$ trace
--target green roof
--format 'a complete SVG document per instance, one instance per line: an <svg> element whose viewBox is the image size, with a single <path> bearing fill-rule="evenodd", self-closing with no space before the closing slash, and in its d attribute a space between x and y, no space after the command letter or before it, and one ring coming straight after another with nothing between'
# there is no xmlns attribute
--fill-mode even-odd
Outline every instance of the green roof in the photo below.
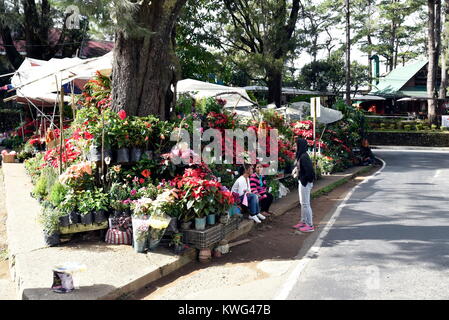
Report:
<svg viewBox="0 0 449 320"><path fill-rule="evenodd" d="M379 79L379 83L377 85L373 85L374 87L369 94L382 95L407 95L405 91L401 92L401 88L418 72L427 64L428 60L417 60L417 61L395 69L391 71L388 75ZM419 89L416 91L420 91Z"/></svg>

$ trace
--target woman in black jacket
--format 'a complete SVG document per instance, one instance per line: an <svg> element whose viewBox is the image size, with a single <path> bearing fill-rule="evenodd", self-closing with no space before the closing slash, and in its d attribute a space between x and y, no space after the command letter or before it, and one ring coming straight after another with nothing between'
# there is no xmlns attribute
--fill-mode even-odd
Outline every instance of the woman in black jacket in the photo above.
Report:
<svg viewBox="0 0 449 320"><path fill-rule="evenodd" d="M298 138L295 164L296 166L294 170L297 172L293 174L298 176L298 188L301 207L301 220L293 227L302 232L314 232L313 219L313 214L310 202L310 197L313 186L313 182L315 179L315 175L312 162L307 152L308 148L308 144L306 140Z"/></svg>

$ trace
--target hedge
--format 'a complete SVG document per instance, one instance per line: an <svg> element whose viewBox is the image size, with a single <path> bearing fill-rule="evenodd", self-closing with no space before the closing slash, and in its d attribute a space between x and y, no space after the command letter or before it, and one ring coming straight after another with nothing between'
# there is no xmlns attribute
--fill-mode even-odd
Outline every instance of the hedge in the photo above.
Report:
<svg viewBox="0 0 449 320"><path fill-rule="evenodd" d="M370 144L375 145L407 146L440 147L449 147L449 132L391 132L385 131L381 132L377 131L371 131L366 134Z"/></svg>

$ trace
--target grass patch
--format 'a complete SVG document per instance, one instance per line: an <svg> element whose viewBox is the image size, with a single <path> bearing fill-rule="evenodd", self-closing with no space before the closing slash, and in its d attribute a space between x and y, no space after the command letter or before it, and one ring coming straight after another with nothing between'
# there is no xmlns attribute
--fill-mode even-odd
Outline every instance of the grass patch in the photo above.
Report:
<svg viewBox="0 0 449 320"><path fill-rule="evenodd" d="M358 176L362 175L369 172L373 167L371 166L366 166L366 167L360 170L353 175L336 181L333 183L311 194L311 198L314 199L322 195L330 193L332 191L338 187L346 183L355 177Z"/></svg>

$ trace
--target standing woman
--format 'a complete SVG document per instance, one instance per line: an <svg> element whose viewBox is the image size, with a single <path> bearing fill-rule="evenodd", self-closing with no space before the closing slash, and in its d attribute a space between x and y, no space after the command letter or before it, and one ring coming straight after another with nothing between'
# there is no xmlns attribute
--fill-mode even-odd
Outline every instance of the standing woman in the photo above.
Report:
<svg viewBox="0 0 449 320"><path fill-rule="evenodd" d="M301 207L301 220L293 227L302 232L313 232L314 230L312 209L310 203L310 197L314 179L315 179L315 175L312 162L307 152L308 146L307 141L301 138L298 138L295 164L296 166L294 170L298 176L299 188L298 188ZM295 172L293 174L295 177Z"/></svg>
<svg viewBox="0 0 449 320"><path fill-rule="evenodd" d="M240 199L242 203L246 194L247 206L250 212L249 218L257 223L261 223L261 220L265 220L265 216L260 214L260 210L258 196L255 194L251 193L251 190L249 178L252 173L253 173L253 169L252 165L244 164L241 169L241 175L234 183L232 187L231 191L239 194Z"/></svg>
<svg viewBox="0 0 449 320"><path fill-rule="evenodd" d="M273 195L267 192L267 182L265 176L262 175L263 165L259 163L255 167L255 172L250 176L250 180L251 192L257 195L259 199L259 203L262 215L267 216L272 214L269 209L273 201Z"/></svg>

